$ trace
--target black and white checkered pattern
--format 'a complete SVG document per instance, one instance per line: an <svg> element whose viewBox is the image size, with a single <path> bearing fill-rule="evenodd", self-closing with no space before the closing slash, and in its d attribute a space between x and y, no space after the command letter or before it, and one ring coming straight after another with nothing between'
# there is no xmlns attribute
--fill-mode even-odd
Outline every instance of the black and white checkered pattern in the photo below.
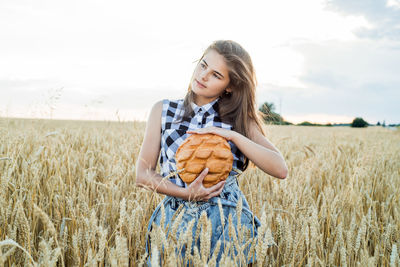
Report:
<svg viewBox="0 0 400 267"><path fill-rule="evenodd" d="M202 106L198 106L194 103L191 103L193 111L189 118L183 118L182 122L176 122L184 112L183 99L173 100L164 99L163 101L161 139L161 151L159 163L160 163L161 175L164 177L172 172L176 171L175 153L184 140L189 136L185 131L213 126L232 130L232 125L224 123L220 120L217 112L218 108L218 103L219 97L215 100ZM242 170L244 163L244 156L240 150L236 146L233 142L229 141L234 158L233 163L233 167ZM179 186L186 187L186 184L179 177L175 176L169 179ZM230 174L231 176L237 173L232 170Z"/></svg>

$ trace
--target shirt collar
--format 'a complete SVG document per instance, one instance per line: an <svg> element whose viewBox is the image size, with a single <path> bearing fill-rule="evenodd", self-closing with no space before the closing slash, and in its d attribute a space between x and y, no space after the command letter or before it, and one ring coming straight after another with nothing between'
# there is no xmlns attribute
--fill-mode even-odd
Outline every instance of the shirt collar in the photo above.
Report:
<svg viewBox="0 0 400 267"><path fill-rule="evenodd" d="M199 114L198 113L202 114L206 112L209 114L212 114L217 112L218 101L220 97L219 97L214 100L213 101L201 106L199 106L193 102L191 102L191 106L195 114Z"/></svg>

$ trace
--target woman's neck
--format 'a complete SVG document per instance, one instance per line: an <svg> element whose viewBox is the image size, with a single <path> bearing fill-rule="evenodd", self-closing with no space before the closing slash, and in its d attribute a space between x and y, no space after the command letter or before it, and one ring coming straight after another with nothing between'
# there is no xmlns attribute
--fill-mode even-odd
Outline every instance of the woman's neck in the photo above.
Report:
<svg viewBox="0 0 400 267"><path fill-rule="evenodd" d="M219 97L209 98L207 98L195 96L194 99L194 103L198 106L202 106L207 104L213 101Z"/></svg>

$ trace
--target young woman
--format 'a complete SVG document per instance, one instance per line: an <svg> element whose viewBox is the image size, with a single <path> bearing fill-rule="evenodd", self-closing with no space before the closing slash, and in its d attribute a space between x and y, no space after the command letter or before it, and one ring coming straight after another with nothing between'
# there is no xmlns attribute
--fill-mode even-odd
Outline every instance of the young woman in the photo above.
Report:
<svg viewBox="0 0 400 267"><path fill-rule="evenodd" d="M146 237L146 252L151 253L148 235L154 223L158 225L164 220L166 226L175 218L177 210L185 212L178 231L186 229L188 222L194 219L197 224L203 211L212 222L210 255L212 255L219 239L217 264L223 252L224 245L229 239L229 216L233 216L230 221L237 227L238 218L243 226L248 227L252 237L257 236L257 229L260 225L259 219L253 215L243 194L239 189L236 177L248 167L249 160L266 173L283 180L287 175L288 170L284 159L280 152L265 136L261 120L258 116L255 98L255 91L257 82L250 55L237 43L230 40L219 40L212 43L204 52L197 65L191 78L188 90L184 99L174 100L162 100L154 104L149 115L143 142L136 165L136 185L167 195L157 207L150 220ZM224 137L230 145L234 158L232 169L227 179L209 188L204 187L202 182L207 173L207 168L188 186L180 178L175 165L175 153L180 144L191 134L211 133ZM236 207L240 198L242 207L241 218L237 217ZM193 247L200 244L195 240L196 224L193 230L193 245L188 253L193 253ZM155 172L160 153L161 175ZM254 262L255 257L248 255L248 263ZM159 210L163 204L163 213ZM164 212L164 219L160 218ZM222 211L224 218L220 217Z"/></svg>

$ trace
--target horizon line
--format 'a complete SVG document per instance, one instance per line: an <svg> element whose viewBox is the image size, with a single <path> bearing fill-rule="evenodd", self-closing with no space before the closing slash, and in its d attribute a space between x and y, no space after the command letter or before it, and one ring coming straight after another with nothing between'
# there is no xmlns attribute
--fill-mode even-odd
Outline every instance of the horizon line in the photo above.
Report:
<svg viewBox="0 0 400 267"><path fill-rule="evenodd" d="M116 119L81 119L73 118L75 119L61 118L54 118L32 117L16 117L12 116L6 117L0 115L0 119L11 119L32 120L44 120L65 121L83 121L104 122L147 122L147 120L137 119L130 120ZM290 125L297 125L306 122L313 124L328 125L342 125L351 124L351 122L328 122L324 123L318 122L311 122L307 120L298 123L294 123L289 121L286 121L292 124ZM400 125L400 123L385 123L386 126L393 125ZM285 124L269 124L263 123L266 125L287 125ZM377 123L368 123L368 125L372 125L373 126L377 125ZM377 126L382 126L382 122L378 121L381 124Z"/></svg>

